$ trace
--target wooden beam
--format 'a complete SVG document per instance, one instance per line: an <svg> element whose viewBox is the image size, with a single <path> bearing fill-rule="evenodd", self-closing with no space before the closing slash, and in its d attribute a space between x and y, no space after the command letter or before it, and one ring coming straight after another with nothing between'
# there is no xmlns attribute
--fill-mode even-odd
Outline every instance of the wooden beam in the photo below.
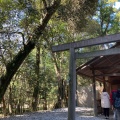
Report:
<svg viewBox="0 0 120 120"><path fill-rule="evenodd" d="M114 48L110 49L104 50L89 52L83 53L77 53L75 54L76 58L77 59L82 58L93 57L104 56L111 55L120 54L120 48Z"/></svg>
<svg viewBox="0 0 120 120"><path fill-rule="evenodd" d="M112 73L110 74L95 74L95 76L120 76L120 73Z"/></svg>
<svg viewBox="0 0 120 120"><path fill-rule="evenodd" d="M93 82L92 80L93 84L92 82L93 90L93 95L94 107L94 116L95 116L99 115L97 113L97 107L96 94L96 83L95 76L95 72L96 71L92 70L93 78Z"/></svg>
<svg viewBox="0 0 120 120"><path fill-rule="evenodd" d="M94 38L85 40L83 40L75 42L68 43L54 46L52 48L53 53L54 52L58 52L62 51L69 50L71 47L77 49L75 48L80 48L96 45L103 44L112 42L116 42L120 41L120 34L112 34L114 35L109 35L101 37Z"/></svg>
<svg viewBox="0 0 120 120"><path fill-rule="evenodd" d="M112 68L119 69L120 69L120 65L112 65L114 66L110 66L98 67L94 67L94 70L98 70L111 69L111 68L114 69ZM92 68L91 69L92 71Z"/></svg>

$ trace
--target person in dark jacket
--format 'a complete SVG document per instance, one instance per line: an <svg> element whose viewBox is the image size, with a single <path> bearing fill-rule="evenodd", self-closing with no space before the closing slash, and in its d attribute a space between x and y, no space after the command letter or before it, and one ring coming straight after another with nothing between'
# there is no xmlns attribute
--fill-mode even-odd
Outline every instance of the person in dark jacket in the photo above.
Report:
<svg viewBox="0 0 120 120"><path fill-rule="evenodd" d="M114 103L117 91L118 90L112 90L110 94L110 101L112 108L112 109L114 113L113 117L114 117L115 120L117 120L117 116L116 115L117 111L115 107L114 108Z"/></svg>
<svg viewBox="0 0 120 120"><path fill-rule="evenodd" d="M114 104L116 116L115 114L115 120L120 120L120 89L118 89L116 93L115 102L114 100L115 103Z"/></svg>

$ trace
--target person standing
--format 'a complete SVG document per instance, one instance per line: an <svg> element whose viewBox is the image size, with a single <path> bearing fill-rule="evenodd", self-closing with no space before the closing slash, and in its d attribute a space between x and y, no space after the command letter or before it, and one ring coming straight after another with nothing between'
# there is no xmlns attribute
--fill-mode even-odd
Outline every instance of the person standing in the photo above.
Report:
<svg viewBox="0 0 120 120"><path fill-rule="evenodd" d="M110 94L110 101L114 115L113 116L115 120L117 120L117 114L116 116L117 111L114 104L115 103L116 93L117 95L117 90L112 90Z"/></svg>
<svg viewBox="0 0 120 120"><path fill-rule="evenodd" d="M103 109L104 114L105 118L105 119L109 119L109 115L110 103L110 97L108 93L107 91L106 93L106 89L103 89L103 92L101 94L101 106Z"/></svg>
<svg viewBox="0 0 120 120"><path fill-rule="evenodd" d="M118 89L116 93L115 101L114 102L115 114L115 120L120 120L120 89Z"/></svg>

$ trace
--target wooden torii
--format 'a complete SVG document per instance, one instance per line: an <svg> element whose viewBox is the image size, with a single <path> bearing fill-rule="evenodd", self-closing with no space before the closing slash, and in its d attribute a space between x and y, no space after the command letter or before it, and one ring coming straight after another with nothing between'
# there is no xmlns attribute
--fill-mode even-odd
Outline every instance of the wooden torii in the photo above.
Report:
<svg viewBox="0 0 120 120"><path fill-rule="evenodd" d="M70 51L70 55L69 70L69 76L70 78L69 83L68 106L68 120L75 120L75 111L76 103L75 101L76 97L75 99L76 91L76 67L75 63L76 59L87 57L93 57L109 55L120 54L120 48L112 48L108 50L104 50L91 52L85 53L79 53L75 52L75 49L80 48L92 46L97 45L109 43L114 42L120 42L120 35L119 33L117 34L109 35L101 37L94 38L80 41L74 42L58 45L52 47L52 51L55 52L65 51L68 50ZM94 115L97 116L97 108L96 95L96 91L95 80L94 71L92 71L93 73L93 89L94 105Z"/></svg>

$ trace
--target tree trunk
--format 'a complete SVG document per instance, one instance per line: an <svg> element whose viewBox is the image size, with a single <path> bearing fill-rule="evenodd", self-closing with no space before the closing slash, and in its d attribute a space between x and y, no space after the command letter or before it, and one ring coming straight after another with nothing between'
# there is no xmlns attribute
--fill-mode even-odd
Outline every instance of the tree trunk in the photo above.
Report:
<svg viewBox="0 0 120 120"><path fill-rule="evenodd" d="M9 88L9 114L13 114L13 103L12 100L13 102L12 97L11 85Z"/></svg>
<svg viewBox="0 0 120 120"><path fill-rule="evenodd" d="M6 108L5 98L3 96L3 113L5 117L7 115Z"/></svg>
<svg viewBox="0 0 120 120"><path fill-rule="evenodd" d="M47 97L46 92L45 90L44 101L43 106L43 110L47 110Z"/></svg>
<svg viewBox="0 0 120 120"><path fill-rule="evenodd" d="M36 72L35 70L37 78L34 90L33 95L33 100L32 105L33 111L37 111L37 108L39 96L39 84L40 80L39 82L40 68L40 45L37 45L36 48Z"/></svg>

